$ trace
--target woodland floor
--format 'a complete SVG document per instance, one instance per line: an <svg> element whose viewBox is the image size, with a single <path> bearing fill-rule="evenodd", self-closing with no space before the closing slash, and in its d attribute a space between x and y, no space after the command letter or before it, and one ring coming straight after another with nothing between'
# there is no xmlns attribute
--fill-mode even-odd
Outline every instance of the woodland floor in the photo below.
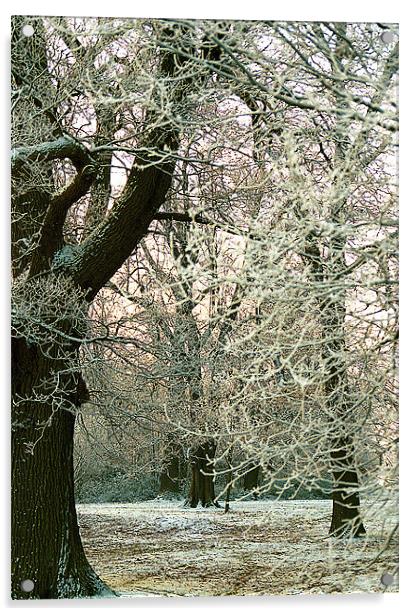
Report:
<svg viewBox="0 0 416 616"><path fill-rule="evenodd" d="M80 528L87 556L100 577L115 590L125 596L137 594L144 595L190 596L203 595L275 595L280 594L382 592L386 589L379 580L384 572L396 573L398 562L398 537L388 539L396 523L396 506L386 504L382 508L365 502L362 508L368 537L351 541L335 541L327 538L331 514L331 501L244 501L231 503L231 511L225 515L223 509L188 509L179 503L155 499L144 503L121 504L83 504L78 506ZM395 583L387 588L390 593L398 591L397 574Z"/></svg>

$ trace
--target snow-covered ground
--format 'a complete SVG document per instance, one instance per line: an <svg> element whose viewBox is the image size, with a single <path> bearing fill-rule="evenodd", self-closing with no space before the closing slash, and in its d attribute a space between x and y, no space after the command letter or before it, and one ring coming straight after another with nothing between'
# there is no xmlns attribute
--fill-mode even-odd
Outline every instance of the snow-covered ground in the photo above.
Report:
<svg viewBox="0 0 416 616"><path fill-rule="evenodd" d="M112 588L124 595L228 595L288 594L334 592L384 592L380 579L384 572L395 573L398 561L398 537L389 537L397 521L396 505L388 502L381 507L365 501L362 508L367 532L367 538L350 541L335 541L327 537L331 514L331 501L242 501L232 503L230 512L225 514L223 509L184 508L181 503L156 499L141 503L119 504L84 504L78 506L80 527L87 556L97 572ZM389 591L398 591L397 576Z"/></svg>

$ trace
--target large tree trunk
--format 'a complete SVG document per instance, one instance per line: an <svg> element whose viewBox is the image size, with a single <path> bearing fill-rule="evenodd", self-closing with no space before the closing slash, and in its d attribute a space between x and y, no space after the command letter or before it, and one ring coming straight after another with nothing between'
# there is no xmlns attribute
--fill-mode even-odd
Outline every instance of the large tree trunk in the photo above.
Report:
<svg viewBox="0 0 416 616"><path fill-rule="evenodd" d="M214 481L213 482L214 465L213 461L216 449L216 442L210 439L193 447L190 454L191 478L188 501L189 507L196 508L200 502L203 507L218 506L215 500Z"/></svg>
<svg viewBox="0 0 416 616"><path fill-rule="evenodd" d="M74 498L73 437L76 407L81 403L79 374L63 372L62 362L47 357L36 345L29 345L21 338L14 338L12 346L12 387L14 403L13 409L12 460L12 597L17 599L40 598L84 597L113 594L93 571L86 558L80 536ZM44 383L52 378L59 386L59 400ZM21 589L21 583L25 580L34 581L34 590L28 593Z"/></svg>

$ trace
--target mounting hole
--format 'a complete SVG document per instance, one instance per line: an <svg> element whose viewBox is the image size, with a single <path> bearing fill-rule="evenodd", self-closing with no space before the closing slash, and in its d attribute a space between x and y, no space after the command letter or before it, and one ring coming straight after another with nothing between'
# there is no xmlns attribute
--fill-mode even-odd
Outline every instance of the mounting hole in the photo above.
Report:
<svg viewBox="0 0 416 616"><path fill-rule="evenodd" d="M395 35L392 31L386 30L380 36L381 39L383 43L388 44L390 44L394 42L395 40Z"/></svg>
<svg viewBox="0 0 416 616"><path fill-rule="evenodd" d="M27 580L23 580L20 584L21 590L28 593L33 591L35 585L34 584L33 580L29 579L25 579Z"/></svg>
<svg viewBox="0 0 416 616"><path fill-rule="evenodd" d="M34 34L34 29L32 25L28 24L27 24L22 27L22 32L24 36L29 37L33 36Z"/></svg>
<svg viewBox="0 0 416 616"><path fill-rule="evenodd" d="M392 574L388 573L384 573L381 577L381 583L385 586L390 586L393 584L394 580L394 578Z"/></svg>

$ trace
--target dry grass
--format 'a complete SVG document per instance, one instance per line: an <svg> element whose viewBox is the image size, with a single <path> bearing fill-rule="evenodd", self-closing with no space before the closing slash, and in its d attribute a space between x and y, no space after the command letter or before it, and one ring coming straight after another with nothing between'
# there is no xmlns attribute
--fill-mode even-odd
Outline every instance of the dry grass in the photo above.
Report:
<svg viewBox="0 0 416 616"><path fill-rule="evenodd" d="M162 595L264 595L312 593L384 592L380 579L384 572L396 572L398 560L398 539L397 534L386 544L396 523L396 508L392 503L380 509L368 504L363 509L367 533L367 538L350 541L334 541L327 538L331 509L330 501L239 502L232 505L232 510L227 514L217 509L187 509L176 503L156 500L150 502L129 504L79 505L79 521L87 556L100 576L114 589L122 594L140 593ZM396 582L388 591L399 590Z"/></svg>

